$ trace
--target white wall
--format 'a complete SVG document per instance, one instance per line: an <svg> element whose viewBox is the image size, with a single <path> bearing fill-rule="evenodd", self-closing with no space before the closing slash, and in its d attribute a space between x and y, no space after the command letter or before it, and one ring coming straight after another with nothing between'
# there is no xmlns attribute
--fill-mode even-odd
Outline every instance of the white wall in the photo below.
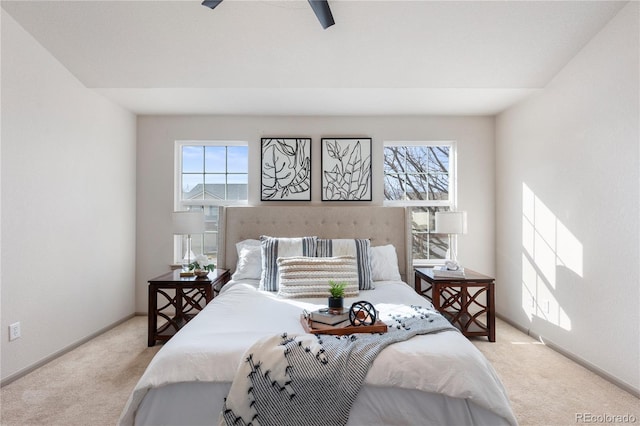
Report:
<svg viewBox="0 0 640 426"><path fill-rule="evenodd" d="M1 378L9 379L69 346L134 313L135 224L135 116L87 89L3 11L2 17L2 115L1 204L2 208L1 281ZM8 324L21 322L22 338L8 342Z"/></svg>
<svg viewBox="0 0 640 426"><path fill-rule="evenodd" d="M468 211L469 233L459 239L459 258L465 266L493 275L495 266L494 251L494 183L494 119L490 117L310 117L194 116L174 117L162 116L140 116L138 120L137 242L136 311L147 312L147 280L168 270L168 266L172 261L171 213L174 206L174 144L176 140L243 140L249 142L250 156L249 204L260 205L260 137L304 136L312 138L312 203L320 205L320 138L325 137L371 137L373 144L372 160L373 166L373 200L370 204L383 204L382 168L383 142L387 140L456 140L458 149L459 209Z"/></svg>
<svg viewBox="0 0 640 426"><path fill-rule="evenodd" d="M540 95L502 113L496 120L497 187L497 309L504 316L636 391L640 388L640 308L639 151L639 48L638 3L630 2L553 80ZM537 301L537 308L531 308L531 297Z"/></svg>

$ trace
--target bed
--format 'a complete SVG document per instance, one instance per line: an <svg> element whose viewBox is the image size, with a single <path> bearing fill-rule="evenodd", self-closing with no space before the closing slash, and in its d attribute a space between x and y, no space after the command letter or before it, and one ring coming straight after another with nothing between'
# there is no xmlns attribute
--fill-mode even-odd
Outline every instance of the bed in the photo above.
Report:
<svg viewBox="0 0 640 426"><path fill-rule="evenodd" d="M406 282L411 276L408 223L405 209L393 207L351 206L339 207L269 206L265 207L226 207L221 217L218 266L237 272L219 295L169 341L158 352L137 384L123 410L119 423L123 425L194 425L219 424L227 395L247 351L256 341L284 333L299 336L304 334L299 314L326 306L326 297L282 298L277 291L263 290L254 272L246 275L246 252L239 249L262 235L292 238L310 236L331 240L365 239L370 241L374 274L373 289L360 289L358 295L345 298L345 306L360 300L370 301L387 321L394 311L410 305L432 308L429 302L416 293ZM493 368L481 353L457 330L448 330L419 336L384 347L373 361L349 412L347 425L513 425L516 421L505 390ZM388 265L390 246L394 252L395 265Z"/></svg>

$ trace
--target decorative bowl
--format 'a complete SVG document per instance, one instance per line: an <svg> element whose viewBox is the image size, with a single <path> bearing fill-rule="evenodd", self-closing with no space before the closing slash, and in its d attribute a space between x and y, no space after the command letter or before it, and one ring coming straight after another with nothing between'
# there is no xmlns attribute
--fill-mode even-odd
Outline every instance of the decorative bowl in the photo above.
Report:
<svg viewBox="0 0 640 426"><path fill-rule="evenodd" d="M194 274L199 278L204 278L208 276L209 271L205 270L200 270L196 269L195 271L194 269Z"/></svg>

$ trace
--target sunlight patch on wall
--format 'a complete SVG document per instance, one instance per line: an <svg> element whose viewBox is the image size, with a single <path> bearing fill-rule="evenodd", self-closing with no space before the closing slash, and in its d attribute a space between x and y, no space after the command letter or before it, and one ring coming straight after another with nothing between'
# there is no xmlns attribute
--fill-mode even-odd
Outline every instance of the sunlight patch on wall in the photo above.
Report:
<svg viewBox="0 0 640 426"><path fill-rule="evenodd" d="M583 248L580 242L566 227L562 222L558 221L557 224L557 246L556 253L560 264L571 270L579 276L583 278Z"/></svg>
<svg viewBox="0 0 640 426"><path fill-rule="evenodd" d="M536 314L536 308L535 303L537 292L537 274L527 255L523 252L522 259L522 308L531 321Z"/></svg>
<svg viewBox="0 0 640 426"><path fill-rule="evenodd" d="M523 182L522 195L522 244L523 248L522 261L522 308L531 321L535 317L543 319L567 330L571 330L571 321L556 297L557 282L557 271L561 268L567 268L582 278L583 270L583 247L581 243L544 203L533 192L527 185Z"/></svg>

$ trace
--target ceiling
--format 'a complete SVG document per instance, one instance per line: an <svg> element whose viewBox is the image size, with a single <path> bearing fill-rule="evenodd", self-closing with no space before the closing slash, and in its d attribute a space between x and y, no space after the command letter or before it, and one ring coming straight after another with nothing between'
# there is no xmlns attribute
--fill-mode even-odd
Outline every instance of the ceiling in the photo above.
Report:
<svg viewBox="0 0 640 426"><path fill-rule="evenodd" d="M306 0L224 0L214 11L200 5L200 1L98 1L2 1L2 8L86 86L95 90L137 114L406 115L422 114L493 115L543 88L627 2L599 1L422 1L328 0L336 23L324 31Z"/></svg>

